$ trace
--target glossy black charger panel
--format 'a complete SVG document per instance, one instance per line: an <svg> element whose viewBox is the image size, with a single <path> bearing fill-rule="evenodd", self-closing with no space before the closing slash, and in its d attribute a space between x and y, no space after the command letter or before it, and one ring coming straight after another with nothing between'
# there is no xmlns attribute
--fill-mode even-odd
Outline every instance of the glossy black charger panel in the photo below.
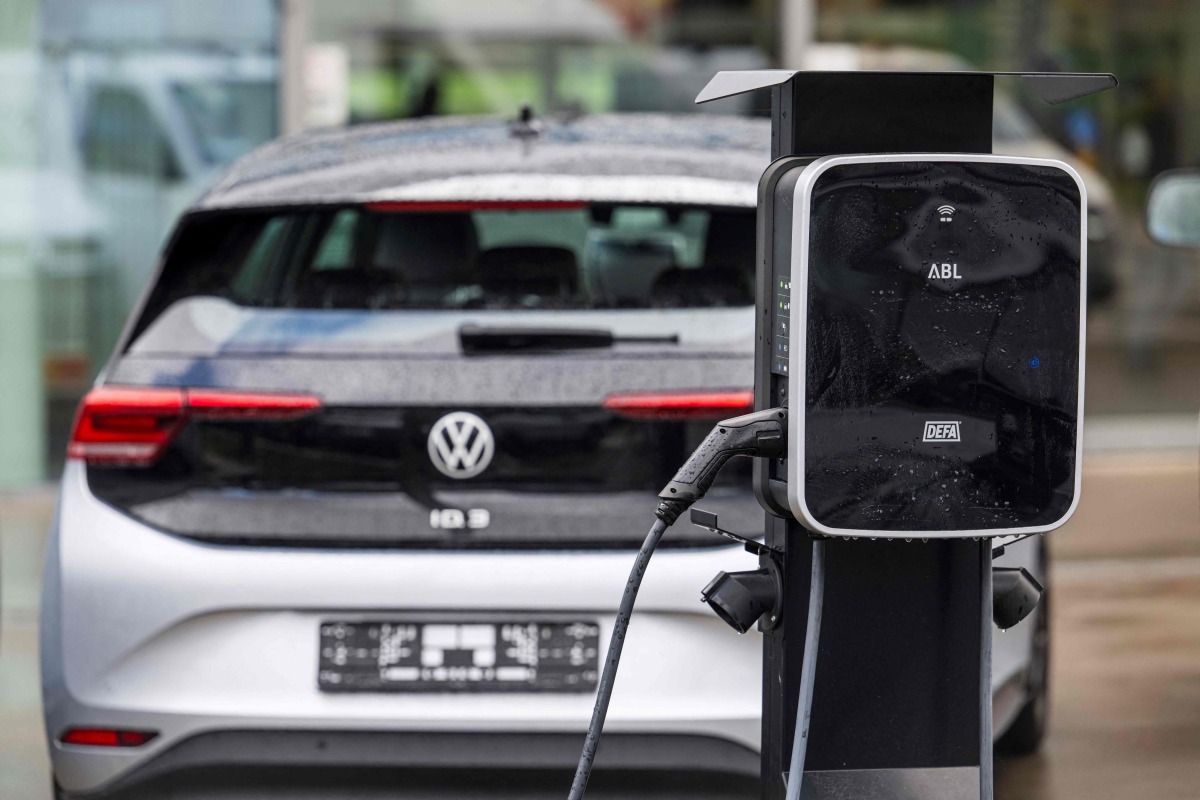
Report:
<svg viewBox="0 0 1200 800"><path fill-rule="evenodd" d="M795 515L819 533L866 536L948 536L1031 533L1056 528L1073 512L1078 496L1078 449L1081 423L1085 273L1084 190L1073 170L1057 162L1016 160L995 156L913 156L836 156L814 161L796 183L792 281L791 385L793 430L789 464L789 498Z"/></svg>

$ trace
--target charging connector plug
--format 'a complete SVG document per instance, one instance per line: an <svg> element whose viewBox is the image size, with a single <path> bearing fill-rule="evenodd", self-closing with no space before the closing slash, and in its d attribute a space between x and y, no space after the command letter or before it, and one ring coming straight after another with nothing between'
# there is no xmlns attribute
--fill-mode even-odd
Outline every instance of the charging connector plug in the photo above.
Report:
<svg viewBox="0 0 1200 800"><path fill-rule="evenodd" d="M728 460L735 456L782 458L786 452L786 409L773 408L725 420L718 423L659 494L660 502L654 514L670 527L683 512L705 495Z"/></svg>

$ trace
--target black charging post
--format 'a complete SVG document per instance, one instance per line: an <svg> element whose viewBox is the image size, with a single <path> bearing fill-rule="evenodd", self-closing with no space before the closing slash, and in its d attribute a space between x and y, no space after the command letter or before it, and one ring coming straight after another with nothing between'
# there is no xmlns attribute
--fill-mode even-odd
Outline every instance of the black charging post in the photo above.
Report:
<svg viewBox="0 0 1200 800"><path fill-rule="evenodd" d="M925 800L989 800L992 796L991 640L992 626L992 537L924 538L918 529L907 541L892 534L824 538L826 586L801 797L807 800L909 798ZM843 154L991 154L993 90L998 73L836 73L769 70L719 73L697 99L697 103L754 90L769 90L772 98L772 164L762 178L759 189L756 409L788 407L792 367L800 369L791 325L793 243L791 192L780 190L818 157ZM782 800L786 794L804 652L814 534L799 521L789 494L787 462L762 459L755 463L756 493L768 512L762 564L779 573L784 594L764 630L762 775L764 800ZM1112 75L1019 74L1037 95L1054 104L1116 86Z"/></svg>

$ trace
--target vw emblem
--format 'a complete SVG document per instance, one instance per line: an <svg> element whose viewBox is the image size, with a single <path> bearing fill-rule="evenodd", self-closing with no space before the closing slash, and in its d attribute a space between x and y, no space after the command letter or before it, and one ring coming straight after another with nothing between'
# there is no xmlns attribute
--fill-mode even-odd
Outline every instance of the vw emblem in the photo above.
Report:
<svg viewBox="0 0 1200 800"><path fill-rule="evenodd" d="M435 467L446 476L456 479L466 479L478 475L488 467L494 455L495 447L493 433L483 419L473 413L459 411L447 414L434 423L428 438L428 453Z"/></svg>

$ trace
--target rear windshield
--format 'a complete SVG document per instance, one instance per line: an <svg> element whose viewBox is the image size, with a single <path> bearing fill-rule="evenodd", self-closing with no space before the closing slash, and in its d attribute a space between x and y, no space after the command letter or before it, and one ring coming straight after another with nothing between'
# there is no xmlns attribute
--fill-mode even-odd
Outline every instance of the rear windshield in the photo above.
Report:
<svg viewBox="0 0 1200 800"><path fill-rule="evenodd" d="M645 205L588 205L575 203L443 204L380 204L280 211L200 214L185 220L138 328L143 330L170 305L188 297L217 296L246 307L304 309L558 309L691 308L742 306L753 304L755 210Z"/></svg>

